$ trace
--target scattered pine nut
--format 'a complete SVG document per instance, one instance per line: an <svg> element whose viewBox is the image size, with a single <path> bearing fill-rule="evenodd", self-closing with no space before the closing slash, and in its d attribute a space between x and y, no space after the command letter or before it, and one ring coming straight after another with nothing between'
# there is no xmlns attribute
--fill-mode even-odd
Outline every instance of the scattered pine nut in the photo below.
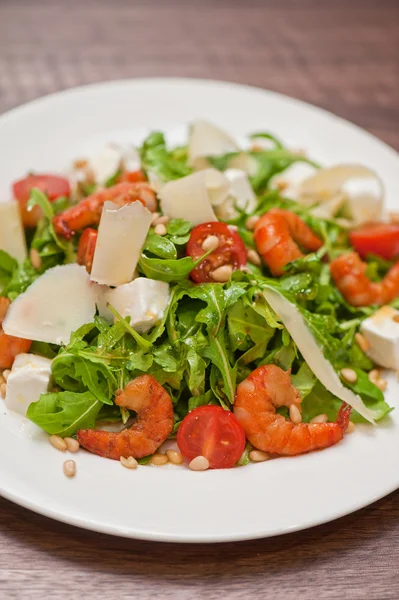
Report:
<svg viewBox="0 0 399 600"><path fill-rule="evenodd" d="M151 224L153 225L156 220L160 217L160 213L158 212L154 212L152 215Z"/></svg>
<svg viewBox="0 0 399 600"><path fill-rule="evenodd" d="M263 462L269 459L270 458L268 453L258 450L253 450L249 453L249 457L251 461L256 462Z"/></svg>
<svg viewBox="0 0 399 600"><path fill-rule="evenodd" d="M355 340L360 349L365 353L366 352L370 349L370 343L362 333L359 332L355 334Z"/></svg>
<svg viewBox="0 0 399 600"><path fill-rule="evenodd" d="M293 404L291 404L289 408L289 413L291 421L296 425L302 422L302 416L300 411L297 405Z"/></svg>
<svg viewBox="0 0 399 600"><path fill-rule="evenodd" d="M162 236L166 235L167 231L165 225L163 224L157 224L154 229L154 233L157 235Z"/></svg>
<svg viewBox="0 0 399 600"><path fill-rule="evenodd" d="M376 382L376 386L382 391L385 391L387 387L387 382L385 379L381 378Z"/></svg>
<svg viewBox="0 0 399 600"><path fill-rule="evenodd" d="M376 385L380 378L380 373L379 369L372 369L368 374L369 381Z"/></svg>
<svg viewBox="0 0 399 600"><path fill-rule="evenodd" d="M74 477L76 473L76 464L74 460L68 460L64 462L63 467L64 474L68 477Z"/></svg>
<svg viewBox="0 0 399 600"><path fill-rule="evenodd" d="M319 414L311 419L310 422L311 423L316 423L316 424L320 423L324 423L328 422L328 415L326 414Z"/></svg>
<svg viewBox="0 0 399 600"><path fill-rule="evenodd" d="M393 316L392 319L394 322L399 323L399 314L397 314Z"/></svg>
<svg viewBox="0 0 399 600"><path fill-rule="evenodd" d="M85 159L78 159L74 161L73 166L76 169L83 169L88 166L88 161Z"/></svg>
<svg viewBox="0 0 399 600"><path fill-rule="evenodd" d="M343 379L350 383L355 383L357 380L357 375L355 371L353 369L349 368L344 368L342 369L341 369L340 373Z"/></svg>
<svg viewBox="0 0 399 600"><path fill-rule="evenodd" d="M213 280L217 282L223 283L228 282L233 272L233 267L230 265L223 265L210 272L210 274Z"/></svg>
<svg viewBox="0 0 399 600"><path fill-rule="evenodd" d="M66 447L69 452L75 453L79 450L80 446L79 442L75 439L70 437L65 437L64 440Z"/></svg>
<svg viewBox="0 0 399 600"><path fill-rule="evenodd" d="M168 450L167 449L166 454L169 460L172 464L174 464L178 465L183 463L183 456L181 452L174 450Z"/></svg>
<svg viewBox="0 0 399 600"><path fill-rule="evenodd" d="M391 223L395 224L399 224L399 212L389 212L388 215L391 222Z"/></svg>
<svg viewBox="0 0 399 600"><path fill-rule="evenodd" d="M166 465L169 461L168 456L165 454L157 453L153 455L152 456L150 460L150 464L158 466Z"/></svg>
<svg viewBox="0 0 399 600"><path fill-rule="evenodd" d="M204 471L208 469L209 469L209 462L207 458L203 456L200 455L191 460L189 464L189 468L194 471Z"/></svg>
<svg viewBox="0 0 399 600"><path fill-rule="evenodd" d="M248 230L254 230L256 225L260 218L260 216L254 215L247 218L245 225Z"/></svg>
<svg viewBox="0 0 399 600"><path fill-rule="evenodd" d="M151 221L154 226L159 225L161 224L166 225L169 223L170 219L170 217L166 215L161 215L163 216L159 216Z"/></svg>
<svg viewBox="0 0 399 600"><path fill-rule="evenodd" d="M67 450L67 445L64 439L61 437L57 435L52 435L48 438L52 446L58 450L63 451Z"/></svg>
<svg viewBox="0 0 399 600"><path fill-rule="evenodd" d="M346 434L349 434L354 432L355 428L355 424L351 421L349 421L348 425L345 431Z"/></svg>
<svg viewBox="0 0 399 600"><path fill-rule="evenodd" d="M0 386L0 394L2 398L5 398L6 394L6 387L7 389L6 383L2 383Z"/></svg>
<svg viewBox="0 0 399 600"><path fill-rule="evenodd" d="M202 248L204 252L208 252L210 250L215 250L219 247L220 243L218 237L214 235L208 235L210 236L206 237L202 244Z"/></svg>
<svg viewBox="0 0 399 600"><path fill-rule="evenodd" d="M42 264L42 260L39 253L37 249L33 248L31 248L29 253L30 261L33 267L37 270L41 268Z"/></svg>
<svg viewBox="0 0 399 600"><path fill-rule="evenodd" d="M248 261L257 266L260 266L261 264L261 258L259 254L253 249L249 249L247 252L247 257Z"/></svg>
<svg viewBox="0 0 399 600"><path fill-rule="evenodd" d="M126 458L122 456L120 458L120 463L125 467L129 469L136 469L138 465L138 463L136 459L132 456L130 456Z"/></svg>
<svg viewBox="0 0 399 600"><path fill-rule="evenodd" d="M3 377L5 382L7 382L9 376L11 372L9 369L7 369L3 371L2 376Z"/></svg>

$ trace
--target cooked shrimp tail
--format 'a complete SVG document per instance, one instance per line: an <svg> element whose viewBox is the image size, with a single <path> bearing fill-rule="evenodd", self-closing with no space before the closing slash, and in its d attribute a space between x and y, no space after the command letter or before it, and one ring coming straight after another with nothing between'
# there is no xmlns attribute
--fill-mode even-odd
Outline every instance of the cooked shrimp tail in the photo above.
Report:
<svg viewBox="0 0 399 600"><path fill-rule="evenodd" d="M89 429L77 431L77 438L81 445L91 452L107 458L118 460L122 457L129 457L140 458L153 454L171 433L174 422L172 401L169 395L153 376L145 374L138 377L128 383L123 390L116 396L115 403L119 406L136 412L137 417L132 426L118 433Z"/></svg>
<svg viewBox="0 0 399 600"><path fill-rule="evenodd" d="M157 207L157 202L155 193L147 182L122 182L106 189L102 189L83 199L77 204L69 208L53 218L53 223L56 233L67 239L71 239L75 232L90 226L99 224L101 217L104 204L107 201L111 201L119 206L123 206L134 201L139 201L153 213Z"/></svg>
<svg viewBox="0 0 399 600"><path fill-rule="evenodd" d="M348 303L354 306L382 305L390 302L399 296L399 261L392 267L382 281L376 282L371 281L366 273L367 266L356 252L349 252L338 257L330 263L330 271L335 284Z"/></svg>
<svg viewBox="0 0 399 600"><path fill-rule="evenodd" d="M316 251L322 246L322 242L299 216L289 211L280 209L272 209L261 217L257 223L254 232L254 238L258 251L261 255L265 263L269 268L273 275L278 276L282 274L285 266L289 263L303 256L298 244L308 251Z"/></svg>
<svg viewBox="0 0 399 600"><path fill-rule="evenodd" d="M242 426L250 443L255 447L263 451L280 455L292 456L328 447L337 443L342 439L349 420L350 409L345 405L341 408L336 422L322 423L310 423L294 422L275 412L277 407L285 406L289 408L295 405L295 412L300 415L301 396L291 382L290 373L283 370L277 366L271 364L261 366L254 370L243 382L238 385L234 408L234 413Z"/></svg>

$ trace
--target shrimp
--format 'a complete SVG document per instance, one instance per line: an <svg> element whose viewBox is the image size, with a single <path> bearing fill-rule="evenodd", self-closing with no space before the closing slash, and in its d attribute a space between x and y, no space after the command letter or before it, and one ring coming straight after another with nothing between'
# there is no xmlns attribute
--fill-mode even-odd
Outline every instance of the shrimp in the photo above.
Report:
<svg viewBox="0 0 399 600"><path fill-rule="evenodd" d="M118 460L122 457L129 457L140 458L154 453L171 433L174 421L172 401L169 395L153 376L144 374L129 382L124 389L117 392L115 403L119 406L135 411L137 415L136 420L132 426L117 433L90 429L77 431L77 438L81 445L91 452L110 459Z"/></svg>
<svg viewBox="0 0 399 600"><path fill-rule="evenodd" d="M344 403L341 408L336 422L322 423L302 423L296 424L275 412L277 407L295 405L300 411L301 399L299 391L292 385L289 372L284 371L276 365L269 364L258 367L237 387L237 393L234 406L234 414L242 426L250 443L258 449L275 454L291 456L328 447L340 441L348 424L351 408Z"/></svg>
<svg viewBox="0 0 399 600"><path fill-rule="evenodd" d="M1 296L0 299L0 327L6 315L11 302L7 297Z"/></svg>
<svg viewBox="0 0 399 600"><path fill-rule="evenodd" d="M257 223L254 232L254 238L258 251L274 276L278 276L282 275L285 265L303 256L298 244L310 251L316 251L322 246L322 242L299 216L289 211L280 209L272 209L261 217Z"/></svg>
<svg viewBox="0 0 399 600"><path fill-rule="evenodd" d="M399 296L399 261L391 268L382 281L376 282L372 282L366 274L367 265L360 258L356 251L341 255L330 263L330 271L335 284L348 303L354 306L367 306L375 304L383 305L390 302Z"/></svg>
<svg viewBox="0 0 399 600"><path fill-rule="evenodd" d="M156 211L157 205L156 195L148 183L144 182L122 182L108 188L100 190L83 199L77 204L67 209L62 213L53 217L53 223L56 233L69 240L77 230L81 230L89 226L98 225L100 221L103 207L106 201L111 201L121 206L138 200L152 212Z"/></svg>
<svg viewBox="0 0 399 600"><path fill-rule="evenodd" d="M0 297L0 369L10 369L15 359L18 354L29 352L32 341L12 336L5 334L2 328L2 324L11 303L9 299L5 297Z"/></svg>

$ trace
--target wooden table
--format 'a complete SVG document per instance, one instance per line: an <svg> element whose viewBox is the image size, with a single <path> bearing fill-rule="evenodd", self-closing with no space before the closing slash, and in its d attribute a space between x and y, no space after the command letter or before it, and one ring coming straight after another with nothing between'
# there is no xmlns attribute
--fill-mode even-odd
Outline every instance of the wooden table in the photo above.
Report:
<svg viewBox="0 0 399 600"><path fill-rule="evenodd" d="M1 0L0 5L0 111L41 95L67 87L99 80L144 76L188 76L232 80L276 90L319 105L359 124L399 150L399 0L137 0L68 0ZM324 526L279 538L234 544L187 546L147 543L114 538L69 527L34 514L0 499L0 599L84 598L123 599L262 599L399 599L399 492L385 499L353 515ZM250 509L251 498L244 509Z"/></svg>

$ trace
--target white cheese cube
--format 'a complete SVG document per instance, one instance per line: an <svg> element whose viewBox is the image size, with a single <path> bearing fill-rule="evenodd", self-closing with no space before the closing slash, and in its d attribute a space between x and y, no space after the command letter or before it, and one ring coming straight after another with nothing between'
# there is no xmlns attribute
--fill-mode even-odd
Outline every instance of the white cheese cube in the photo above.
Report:
<svg viewBox="0 0 399 600"><path fill-rule="evenodd" d="M108 291L105 296L107 302L123 317L130 316L130 323L134 329L140 333L143 333L147 331L162 319L169 303L169 285L165 282L140 277L129 283ZM103 314L104 318L107 318L107 314Z"/></svg>
<svg viewBox="0 0 399 600"><path fill-rule="evenodd" d="M40 395L47 392L50 381L51 373L51 360L46 358L30 354L21 354L16 357L10 374L7 381L5 403L8 409L19 413L24 416L31 402L35 402L39 399Z"/></svg>
<svg viewBox="0 0 399 600"><path fill-rule="evenodd" d="M399 318L399 311L389 306L383 306L370 317L364 320L360 328L361 332L370 344L367 354L376 364L386 368L399 369L399 322L393 320L394 316Z"/></svg>

